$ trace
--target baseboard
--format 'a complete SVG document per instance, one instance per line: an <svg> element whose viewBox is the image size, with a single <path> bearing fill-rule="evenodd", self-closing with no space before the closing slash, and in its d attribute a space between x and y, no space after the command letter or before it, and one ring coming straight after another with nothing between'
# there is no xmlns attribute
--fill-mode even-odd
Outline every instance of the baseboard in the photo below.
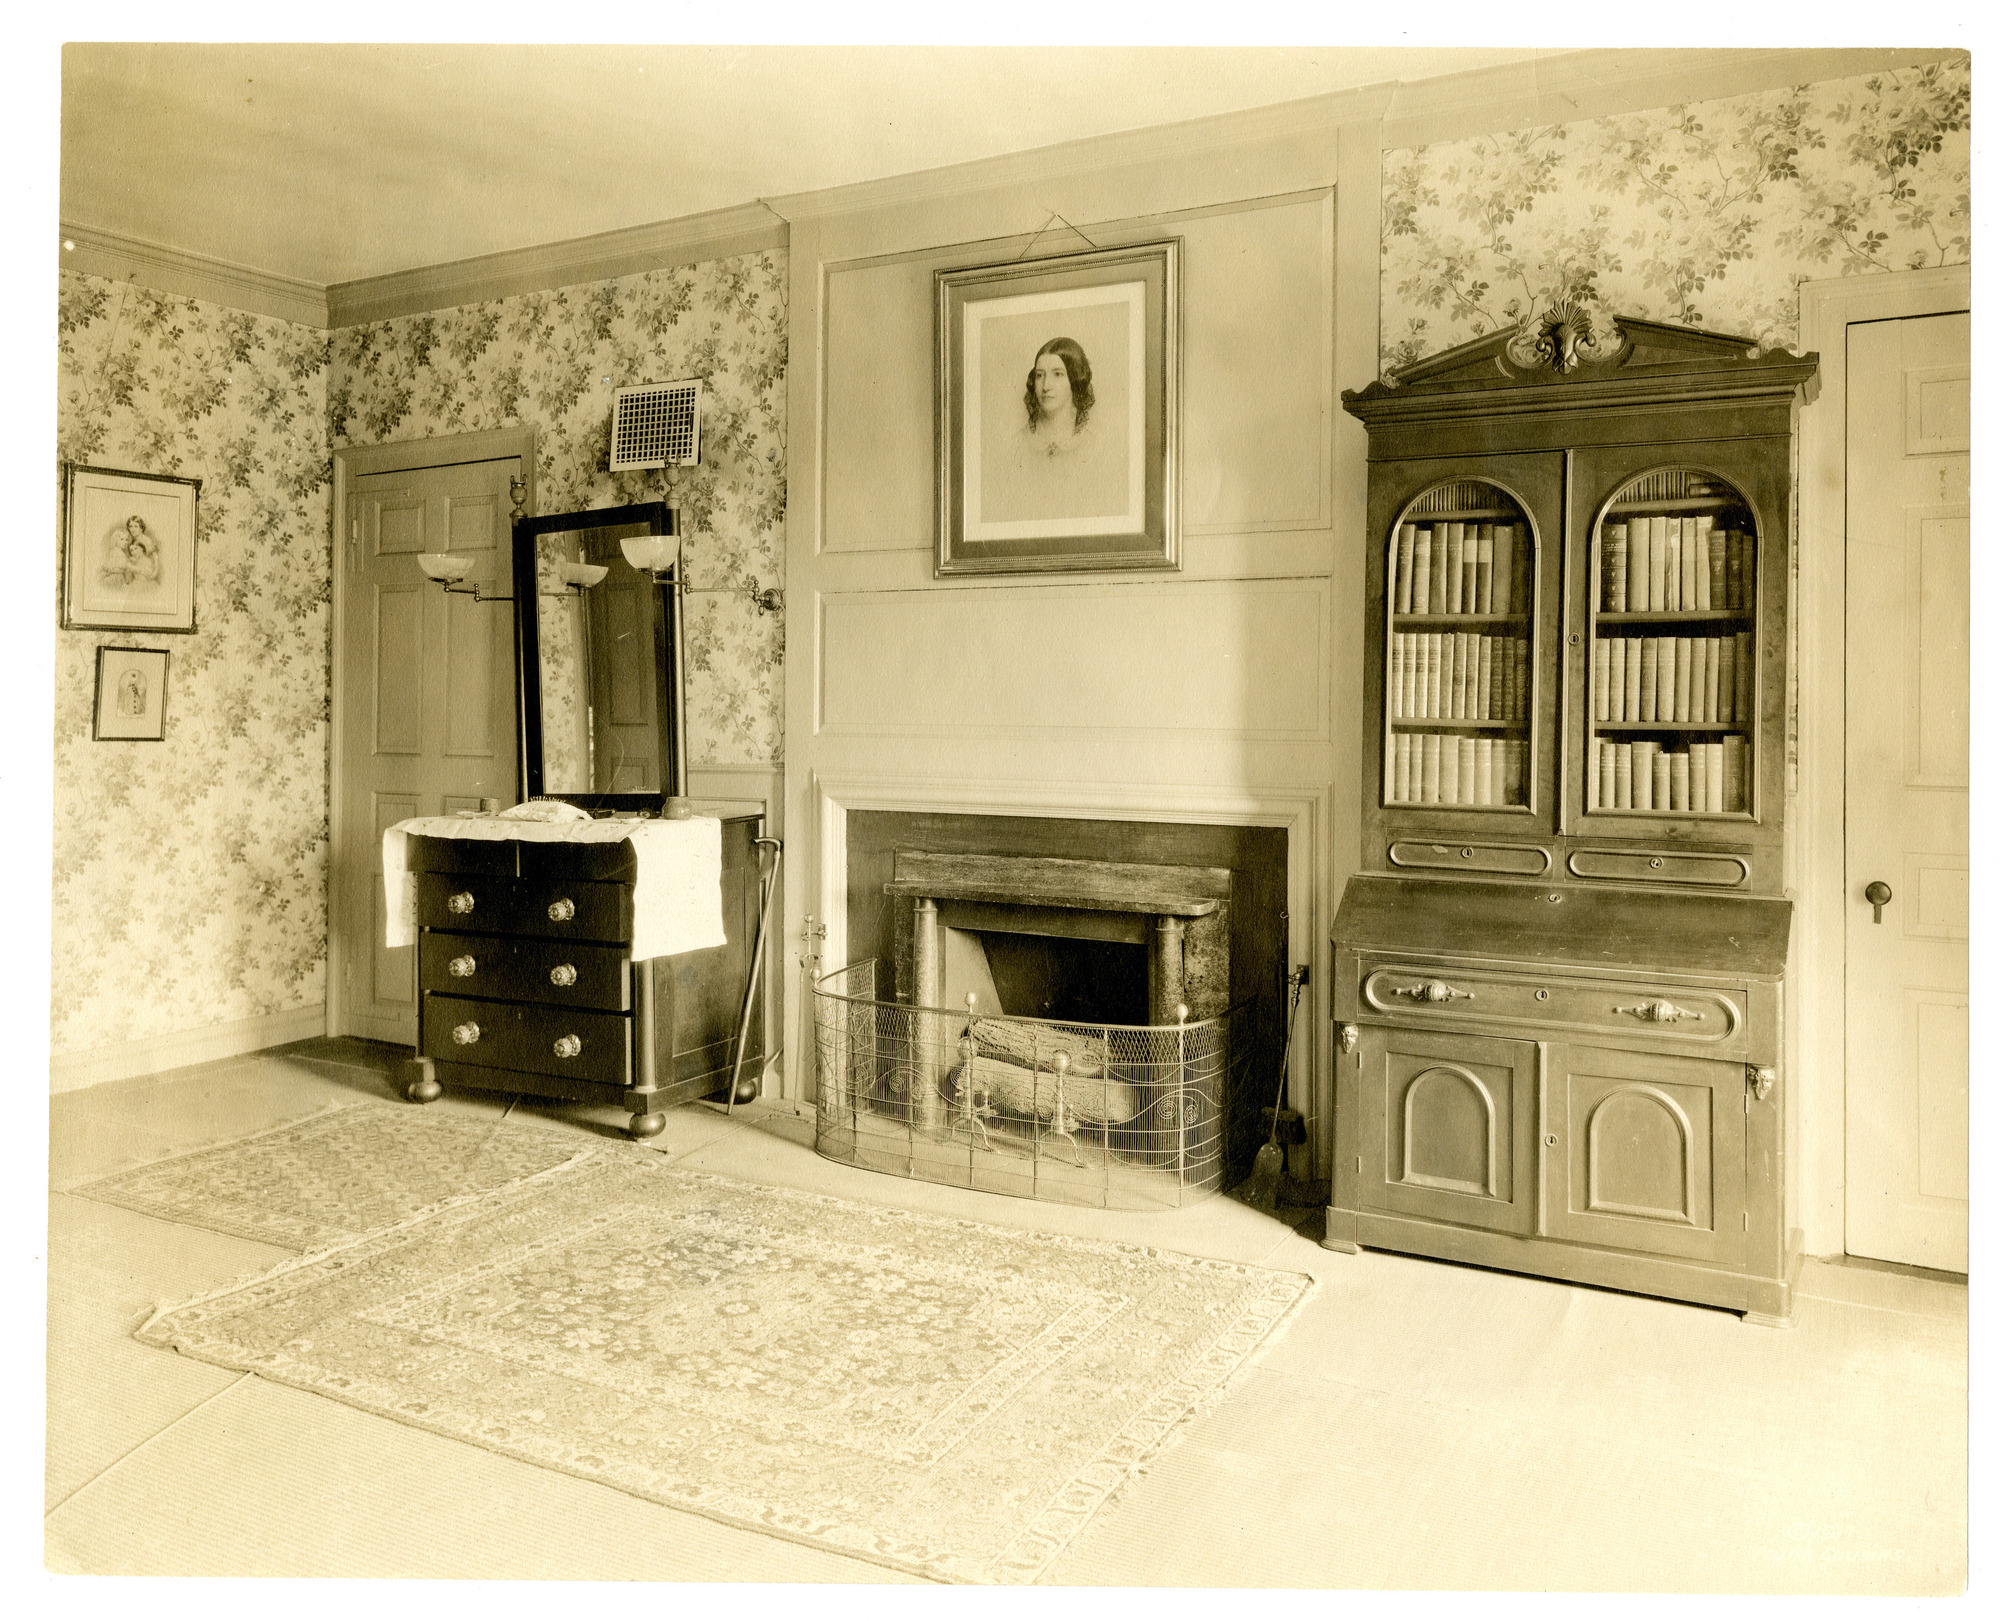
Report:
<svg viewBox="0 0 2000 1621"><path fill-rule="evenodd" d="M326 1008L322 1002L297 1009L51 1057L50 1067L51 1093L60 1093L110 1081L157 1073L197 1063L213 1061L326 1034Z"/></svg>

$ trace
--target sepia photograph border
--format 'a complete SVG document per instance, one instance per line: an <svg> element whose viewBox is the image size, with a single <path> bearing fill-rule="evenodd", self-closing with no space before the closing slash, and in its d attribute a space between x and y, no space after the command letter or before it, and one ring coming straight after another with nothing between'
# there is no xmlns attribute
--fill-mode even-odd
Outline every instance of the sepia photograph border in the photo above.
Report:
<svg viewBox="0 0 2000 1621"><path fill-rule="evenodd" d="M1045 258L940 270L935 273L938 540L934 572L937 576L1181 568L1178 487L1180 418L1179 239L1160 240ZM973 538L968 535L965 449L1000 427L985 423L964 352L967 310L982 303L1040 295L1059 308L1062 296L1135 280L1145 283L1143 392L1138 405L1143 415L1143 509L1135 523L1115 533L1070 532L1011 538Z"/></svg>
<svg viewBox="0 0 2000 1621"><path fill-rule="evenodd" d="M165 634L191 633L195 628L195 568L199 479L73 464L66 467L61 611L60 628L84 630L133 630ZM168 499L174 508L171 533L161 535L163 575L172 585L171 608L154 610L91 602L89 547L115 519L124 499L134 495Z"/></svg>
<svg viewBox="0 0 2000 1621"><path fill-rule="evenodd" d="M97 647L92 733L93 741L164 741L168 650L109 645ZM145 713L136 721L113 714L108 707L114 688L107 684L107 664L113 684L122 669L149 667L158 699L147 704Z"/></svg>

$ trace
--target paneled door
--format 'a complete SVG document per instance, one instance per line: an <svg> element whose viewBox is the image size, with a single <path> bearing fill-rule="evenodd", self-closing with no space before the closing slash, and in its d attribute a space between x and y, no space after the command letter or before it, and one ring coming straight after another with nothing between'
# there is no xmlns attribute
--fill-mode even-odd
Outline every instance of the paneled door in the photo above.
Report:
<svg viewBox="0 0 2000 1621"><path fill-rule="evenodd" d="M383 829L407 817L479 809L483 799L511 805L519 796L513 617L511 601L477 601L468 593L447 593L421 573L417 553L448 550L474 559L468 579L489 595L511 598L511 482L521 477L522 457L507 457L356 472L345 483L338 565L339 676L330 913L333 992L329 1031L412 1045L416 1039L415 947L387 948L380 854ZM381 447L427 461L421 446Z"/></svg>
<svg viewBox="0 0 2000 1621"><path fill-rule="evenodd" d="M1847 332L1847 667L1846 816L1847 1064L1845 1214L1848 1253L1956 1272L1967 1270L1969 1000L1968 996L1969 510L1969 314L1957 313L1853 324Z"/></svg>

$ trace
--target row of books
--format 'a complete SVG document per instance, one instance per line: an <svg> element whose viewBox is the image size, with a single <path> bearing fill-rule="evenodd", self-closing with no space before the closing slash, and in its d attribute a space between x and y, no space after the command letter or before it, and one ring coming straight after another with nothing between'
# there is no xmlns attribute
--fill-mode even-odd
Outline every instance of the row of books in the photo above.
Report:
<svg viewBox="0 0 2000 1621"><path fill-rule="evenodd" d="M1386 763L1386 792L1391 803L1489 806L1525 804L1524 789L1526 746L1523 739L1470 738L1445 735L1400 733L1393 736L1393 747Z"/></svg>
<svg viewBox="0 0 2000 1621"><path fill-rule="evenodd" d="M1403 632L1391 636L1389 683L1392 719L1442 719L1513 721L1526 719L1529 684L1527 638L1463 632Z"/></svg>
<svg viewBox="0 0 2000 1621"><path fill-rule="evenodd" d="M1591 674L1593 716L1600 723L1646 721L1733 724L1747 724L1753 719L1755 666L1752 635L1746 632L1726 637L1599 637L1594 641Z"/></svg>
<svg viewBox="0 0 2000 1621"><path fill-rule="evenodd" d="M1428 526L1404 524L1391 546L1389 596L1397 614L1503 614L1528 612L1532 595L1527 578L1532 549L1515 545L1515 525L1441 520Z"/></svg>
<svg viewBox="0 0 2000 1621"><path fill-rule="evenodd" d="M1663 612L1703 610L1750 611L1754 605L1754 536L1745 530L1714 530L1712 514L1685 517L1641 516L1603 524L1598 541L1599 612Z"/></svg>
<svg viewBox="0 0 2000 1621"><path fill-rule="evenodd" d="M1684 751L1666 752L1658 742L1613 743L1602 739L1587 755L1586 801L1595 808L1707 813L1740 812L1746 810L1750 751L1743 737L1733 734L1718 743L1690 743Z"/></svg>

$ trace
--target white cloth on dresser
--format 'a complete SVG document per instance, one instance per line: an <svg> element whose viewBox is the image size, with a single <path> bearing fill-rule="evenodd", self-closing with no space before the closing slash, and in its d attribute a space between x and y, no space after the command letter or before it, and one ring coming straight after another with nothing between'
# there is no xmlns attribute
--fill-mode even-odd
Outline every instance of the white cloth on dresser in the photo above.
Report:
<svg viewBox="0 0 2000 1621"><path fill-rule="evenodd" d="M718 818L697 816L682 820L596 820L544 823L479 816L419 816L396 824L384 831L382 858L386 906L386 946L412 945L416 939L416 886L407 864L408 836L557 843L631 842L636 858L632 958L638 960L720 946L726 942L721 906L721 822Z"/></svg>

